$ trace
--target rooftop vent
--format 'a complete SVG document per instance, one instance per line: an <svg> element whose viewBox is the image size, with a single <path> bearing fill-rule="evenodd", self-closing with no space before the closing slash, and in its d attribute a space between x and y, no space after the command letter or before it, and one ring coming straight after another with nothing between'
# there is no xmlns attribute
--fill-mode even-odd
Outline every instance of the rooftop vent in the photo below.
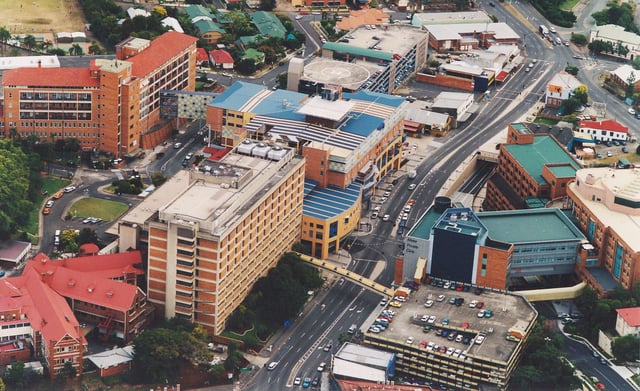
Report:
<svg viewBox="0 0 640 391"><path fill-rule="evenodd" d="M68 282L68 286L70 287L74 287L76 283L75 280L71 279Z"/></svg>
<svg viewBox="0 0 640 391"><path fill-rule="evenodd" d="M87 287L87 291L90 293L91 293L94 291L95 287L92 285L91 285Z"/></svg>
<svg viewBox="0 0 640 391"><path fill-rule="evenodd" d="M110 290L106 292L106 296L110 298L113 297L114 293L112 290Z"/></svg>

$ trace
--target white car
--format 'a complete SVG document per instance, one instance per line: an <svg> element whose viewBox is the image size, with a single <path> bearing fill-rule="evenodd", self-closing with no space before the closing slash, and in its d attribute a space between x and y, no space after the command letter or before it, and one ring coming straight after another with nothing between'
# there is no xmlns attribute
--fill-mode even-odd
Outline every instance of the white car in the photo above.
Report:
<svg viewBox="0 0 640 391"><path fill-rule="evenodd" d="M434 302L432 301L434 300L427 300L424 305L424 306L428 308L432 307Z"/></svg>
<svg viewBox="0 0 640 391"><path fill-rule="evenodd" d="M549 30L551 33L555 33L557 32L555 28L554 27L550 27Z"/></svg>
<svg viewBox="0 0 640 391"><path fill-rule="evenodd" d="M480 310L477 315L478 318L483 318L485 315L485 310Z"/></svg>
<svg viewBox="0 0 640 391"><path fill-rule="evenodd" d="M436 316L435 315L431 315L433 316L430 316L427 322L429 324L434 324L436 320Z"/></svg>
<svg viewBox="0 0 640 391"><path fill-rule="evenodd" d="M69 187L65 187L63 191L65 192L63 193L68 193L73 191L76 190L76 186L67 186Z"/></svg>
<svg viewBox="0 0 640 391"><path fill-rule="evenodd" d="M636 114L636 111L632 108L630 108L627 110L629 114L634 115Z"/></svg>
<svg viewBox="0 0 640 391"><path fill-rule="evenodd" d="M272 361L272 362L268 364L267 369L271 371L272 370L273 370L277 367L278 363L277 361Z"/></svg>
<svg viewBox="0 0 640 391"><path fill-rule="evenodd" d="M471 308L475 308L478 302L477 300L473 300L469 303L469 307Z"/></svg>
<svg viewBox="0 0 640 391"><path fill-rule="evenodd" d="M383 197L388 197L392 194L391 193L387 191L387 193L386 191L383 195Z"/></svg>
<svg viewBox="0 0 640 391"><path fill-rule="evenodd" d="M317 367L317 371L319 372L323 372L327 364L324 362L323 362Z"/></svg>
<svg viewBox="0 0 640 391"><path fill-rule="evenodd" d="M376 206L373 210L375 212L380 212L381 208L380 206Z"/></svg>
<svg viewBox="0 0 640 391"><path fill-rule="evenodd" d="M436 300L439 302L440 302L444 301L446 297L444 296L446 295L439 295Z"/></svg>
<svg viewBox="0 0 640 391"><path fill-rule="evenodd" d="M443 288L446 289L450 289L451 283L448 281L444 283Z"/></svg>
<svg viewBox="0 0 640 391"><path fill-rule="evenodd" d="M407 213L410 212L411 208L411 206L410 205L406 205L403 210L403 212Z"/></svg>
<svg viewBox="0 0 640 391"><path fill-rule="evenodd" d="M475 342L477 344L482 344L486 336L484 334L480 334L476 337Z"/></svg>
<svg viewBox="0 0 640 391"><path fill-rule="evenodd" d="M388 198L386 197L382 197L380 200L380 204L382 204L387 201Z"/></svg>
<svg viewBox="0 0 640 391"><path fill-rule="evenodd" d="M50 208L54 205L54 201L52 200L50 200L46 202L45 206L46 208Z"/></svg>
<svg viewBox="0 0 640 391"><path fill-rule="evenodd" d="M304 18L304 16L302 15L296 15L295 18L295 20L300 20Z"/></svg>
<svg viewBox="0 0 640 391"><path fill-rule="evenodd" d="M412 344L414 341L414 337L409 337L406 339L406 343L408 344Z"/></svg>
<svg viewBox="0 0 640 391"><path fill-rule="evenodd" d="M174 149L179 149L181 148L183 144L180 142L176 142L175 144L174 142L174 146L173 144Z"/></svg>
<svg viewBox="0 0 640 391"><path fill-rule="evenodd" d="M417 185L415 184L411 184L408 186L408 190L412 190L416 189Z"/></svg>
<svg viewBox="0 0 640 391"><path fill-rule="evenodd" d="M389 214L385 214L382 219L384 222L385 220L385 222L390 220L390 216Z"/></svg>
<svg viewBox="0 0 640 391"><path fill-rule="evenodd" d="M293 384L297 386L301 384L301 379L300 377L296 377L294 380Z"/></svg>
<svg viewBox="0 0 640 391"><path fill-rule="evenodd" d="M423 323L428 321L429 317L428 315L423 315L420 320L422 323L423 321Z"/></svg>

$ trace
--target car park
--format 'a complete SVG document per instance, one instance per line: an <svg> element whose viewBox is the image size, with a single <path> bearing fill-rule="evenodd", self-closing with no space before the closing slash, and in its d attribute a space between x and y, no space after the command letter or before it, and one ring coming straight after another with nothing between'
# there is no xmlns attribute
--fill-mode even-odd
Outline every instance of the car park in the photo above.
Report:
<svg viewBox="0 0 640 391"><path fill-rule="evenodd" d="M450 332L447 337L448 340L453 342L456 337L456 333L454 332Z"/></svg>
<svg viewBox="0 0 640 391"><path fill-rule="evenodd" d="M434 324L436 320L436 316L435 315L431 315L433 316L430 316L427 322L429 324Z"/></svg>
<svg viewBox="0 0 640 391"><path fill-rule="evenodd" d="M478 345L483 343L486 337L486 334L482 333L481 333L476 337L475 342L475 344L479 344Z"/></svg>
<svg viewBox="0 0 640 391"><path fill-rule="evenodd" d="M476 304L476 308L478 309L482 309L484 305L484 302L480 301Z"/></svg>
<svg viewBox="0 0 640 391"><path fill-rule="evenodd" d="M448 355L452 355L454 353L455 349L453 347L449 347L448 349L447 347L446 354Z"/></svg>
<svg viewBox="0 0 640 391"><path fill-rule="evenodd" d="M622 147L622 153L628 153L628 149L626 147Z"/></svg>
<svg viewBox="0 0 640 391"><path fill-rule="evenodd" d="M386 197L382 197L380 200L380 204L382 204L387 201L388 198Z"/></svg>
<svg viewBox="0 0 640 391"><path fill-rule="evenodd" d="M449 300L449 304L455 305L456 303L456 299L455 297L451 297Z"/></svg>
<svg viewBox="0 0 640 391"><path fill-rule="evenodd" d="M469 307L471 308L475 308L478 302L477 300L473 300L469 303Z"/></svg>
<svg viewBox="0 0 640 391"><path fill-rule="evenodd" d="M392 194L391 193L387 191L388 192L384 192L383 197L388 197Z"/></svg>
<svg viewBox="0 0 640 391"><path fill-rule="evenodd" d="M369 332L376 333L380 333L381 331L382 330L378 327L376 326L372 326L369 328Z"/></svg>
<svg viewBox="0 0 640 391"><path fill-rule="evenodd" d="M611 151L607 151L607 157L612 157L613 155Z"/></svg>
<svg viewBox="0 0 640 391"><path fill-rule="evenodd" d="M449 323L449 318L444 318L442 321L442 325L448 325Z"/></svg>
<svg viewBox="0 0 640 391"><path fill-rule="evenodd" d="M457 306L461 306L464 302L464 298L460 297L458 297L457 299L456 297L455 305Z"/></svg>
<svg viewBox="0 0 640 391"><path fill-rule="evenodd" d="M458 334L455 339L455 342L461 343L463 341L464 335L462 334Z"/></svg>
<svg viewBox="0 0 640 391"><path fill-rule="evenodd" d="M371 219L377 219L379 214L377 213L379 212L373 212L371 216Z"/></svg>
<svg viewBox="0 0 640 391"><path fill-rule="evenodd" d="M444 283L443 288L445 289L449 289L451 285L452 284L448 281Z"/></svg>

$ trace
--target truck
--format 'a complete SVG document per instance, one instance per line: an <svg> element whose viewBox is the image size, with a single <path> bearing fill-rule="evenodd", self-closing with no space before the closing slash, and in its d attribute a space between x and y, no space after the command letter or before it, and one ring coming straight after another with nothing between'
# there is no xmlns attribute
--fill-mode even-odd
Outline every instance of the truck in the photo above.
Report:
<svg viewBox="0 0 640 391"><path fill-rule="evenodd" d="M417 174L416 170L412 170L408 172L408 179L412 179L416 178Z"/></svg>
<svg viewBox="0 0 640 391"><path fill-rule="evenodd" d="M548 35L549 34L549 30L546 26L542 25L540 25L539 28L540 33L544 36Z"/></svg>

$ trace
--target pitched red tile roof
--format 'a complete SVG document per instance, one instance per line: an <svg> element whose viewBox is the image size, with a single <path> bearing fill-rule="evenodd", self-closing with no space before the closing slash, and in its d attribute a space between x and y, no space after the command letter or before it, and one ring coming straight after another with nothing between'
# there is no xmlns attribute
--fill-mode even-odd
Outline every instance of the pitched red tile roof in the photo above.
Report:
<svg viewBox="0 0 640 391"><path fill-rule="evenodd" d="M196 60L199 61L209 61L209 58L205 48L197 48L196 56Z"/></svg>
<svg viewBox="0 0 640 391"><path fill-rule="evenodd" d="M624 133L628 133L628 128L614 120L610 119L606 119L608 120L599 121L581 120L579 123L579 128L588 128L619 132Z"/></svg>
<svg viewBox="0 0 640 391"><path fill-rule="evenodd" d="M99 252L99 248L96 244L92 243L84 243L86 244L82 244L79 248L82 255L87 254L87 256L90 255L94 255L98 253Z"/></svg>
<svg viewBox="0 0 640 391"><path fill-rule="evenodd" d="M9 69L4 71L2 77L2 86L9 86L15 85L19 86L36 86L59 87L99 87L99 80L96 78L91 78L90 73L88 68L20 68L16 69Z"/></svg>
<svg viewBox="0 0 640 391"><path fill-rule="evenodd" d="M50 283L52 289L57 293L67 298L70 298L121 311L128 311L134 303L138 288L134 285L123 282L93 276L92 273L85 273L63 267L59 267L55 272Z"/></svg>
<svg viewBox="0 0 640 391"><path fill-rule="evenodd" d="M42 333L44 341L59 341L68 336L76 340L80 343L87 344L80 330L79 324L65 299L40 280L40 276L33 270L26 271L21 278L15 278L16 282L21 283L23 294L20 298L23 309L31 323L32 328Z"/></svg>
<svg viewBox="0 0 640 391"><path fill-rule="evenodd" d="M631 327L636 327L640 326L640 307L633 307L629 308L625 308L617 309L616 310L619 316Z"/></svg>
<svg viewBox="0 0 640 391"><path fill-rule="evenodd" d="M197 42L197 38L181 33L174 31L170 31L163 34L151 42L148 48L144 49L143 51L127 60L133 63L132 70L132 76L144 77L167 62L178 53L186 49Z"/></svg>
<svg viewBox="0 0 640 391"><path fill-rule="evenodd" d="M230 53L225 50L212 50L209 52L214 63L216 64L220 64L229 63L233 64L234 62L233 58Z"/></svg>

